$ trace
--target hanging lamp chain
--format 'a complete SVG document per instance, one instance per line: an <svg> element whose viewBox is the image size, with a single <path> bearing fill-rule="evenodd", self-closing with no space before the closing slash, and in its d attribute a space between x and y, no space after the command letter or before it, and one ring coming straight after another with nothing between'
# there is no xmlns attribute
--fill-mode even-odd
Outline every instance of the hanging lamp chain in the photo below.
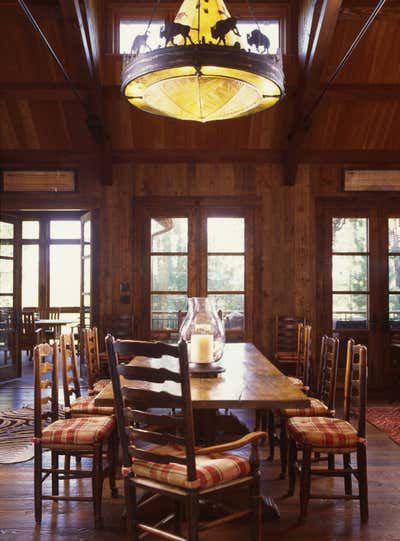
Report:
<svg viewBox="0 0 400 541"><path fill-rule="evenodd" d="M151 25L158 10L160 4L160 0L156 0L153 5L152 12L146 28L145 35L149 30Z"/></svg>

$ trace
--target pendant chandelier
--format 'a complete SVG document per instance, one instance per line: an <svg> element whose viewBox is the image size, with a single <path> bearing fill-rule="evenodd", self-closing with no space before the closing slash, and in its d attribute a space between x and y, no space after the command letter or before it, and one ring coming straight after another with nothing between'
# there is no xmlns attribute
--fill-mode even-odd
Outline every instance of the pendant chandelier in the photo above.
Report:
<svg viewBox="0 0 400 541"><path fill-rule="evenodd" d="M173 22L166 21L160 31L160 42L158 48L151 50L147 44L148 31L151 21L145 33L135 37L132 47L132 54L125 57L122 75L122 93L129 103L147 112L179 119L203 122L233 118L257 112L271 107L281 100L284 92L284 78L280 54L268 54L269 40L258 27L246 36L241 36L237 27L237 20L231 16L222 0L184 0ZM249 52L252 45L256 47L257 53Z"/></svg>

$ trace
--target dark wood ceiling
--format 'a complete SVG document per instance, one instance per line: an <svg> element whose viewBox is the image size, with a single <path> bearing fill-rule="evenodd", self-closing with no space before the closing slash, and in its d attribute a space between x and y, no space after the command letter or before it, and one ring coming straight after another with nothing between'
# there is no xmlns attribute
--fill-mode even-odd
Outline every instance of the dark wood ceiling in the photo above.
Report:
<svg viewBox="0 0 400 541"><path fill-rule="evenodd" d="M96 111L101 100L100 119L110 135L110 144L114 157L119 160L134 158L172 160L174 155L186 159L195 155L202 159L255 159L279 161L288 147L288 135L292 128L299 88L300 73L297 44L298 15L306 1L277 2L280 6L284 5L288 15L288 46L284 59L287 93L283 101L271 110L241 119L200 125L152 116L136 110L122 100L119 91L121 64L121 56L113 53L111 45L107 40L110 8L116 4L105 0L85 2L92 10L95 37L100 52L97 57L98 87L94 90L76 22L71 16L68 0L26 0L61 61L84 98L94 102ZM0 145L4 162L17 161L22 151L28 156L44 157L46 153L93 153L97 148L86 122L87 112L66 83L62 73L16 2L0 0ZM389 161L395 151L400 150L400 3L389 0L312 117L311 127L305 134L303 144L304 155L311 160L338 159L366 151L377 161ZM319 80L321 86L332 73L375 5L371 0L345 0L342 4ZM119 2L126 7L140 2ZM262 10L262 2L257 2L257 9Z"/></svg>

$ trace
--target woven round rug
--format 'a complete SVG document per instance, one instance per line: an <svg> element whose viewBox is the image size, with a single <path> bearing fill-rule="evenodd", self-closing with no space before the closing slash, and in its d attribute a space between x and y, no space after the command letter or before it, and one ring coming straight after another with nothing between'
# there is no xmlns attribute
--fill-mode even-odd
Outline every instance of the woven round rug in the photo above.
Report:
<svg viewBox="0 0 400 541"><path fill-rule="evenodd" d="M19 409L0 412L0 464L13 464L28 461L32 459L34 455L34 446L31 440L34 434L34 410L32 406L25 406ZM60 417L63 417L63 412L60 412Z"/></svg>

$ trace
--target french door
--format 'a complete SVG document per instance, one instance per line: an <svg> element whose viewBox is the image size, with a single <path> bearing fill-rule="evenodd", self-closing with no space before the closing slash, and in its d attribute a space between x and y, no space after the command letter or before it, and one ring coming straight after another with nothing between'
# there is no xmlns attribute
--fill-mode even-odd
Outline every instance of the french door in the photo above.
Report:
<svg viewBox="0 0 400 541"><path fill-rule="evenodd" d="M21 278L20 263L20 257L21 255L17 240L20 235L20 224L16 219L4 216L0 216L0 381L20 376L21 367L18 343L17 315L19 311L21 299L21 291L19 286Z"/></svg>
<svg viewBox="0 0 400 541"><path fill-rule="evenodd" d="M350 337L368 346L369 360L369 383L372 388L381 389L390 387L396 368L396 352L400 350L398 346L400 342L400 200L384 201L365 200L362 204L349 201L321 203L318 215L319 230L317 266L318 286L318 321L320 325L318 335L325 333L337 335L341 340L340 368L344 368L345 348L345 341Z"/></svg>

